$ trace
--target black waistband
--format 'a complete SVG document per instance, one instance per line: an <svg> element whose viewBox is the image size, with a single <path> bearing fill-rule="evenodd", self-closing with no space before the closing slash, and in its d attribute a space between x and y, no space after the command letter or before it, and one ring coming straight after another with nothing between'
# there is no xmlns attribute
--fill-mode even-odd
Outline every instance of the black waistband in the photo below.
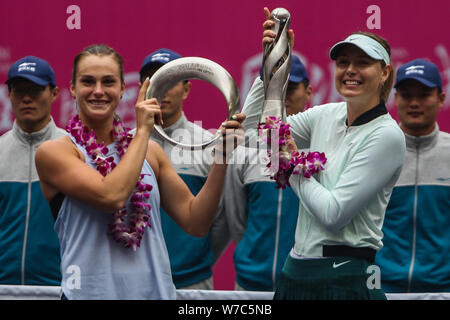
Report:
<svg viewBox="0 0 450 320"><path fill-rule="evenodd" d="M375 261L376 251L375 249L364 247L359 248L342 245L323 245L323 257L350 257L355 258L364 259L372 263Z"/></svg>

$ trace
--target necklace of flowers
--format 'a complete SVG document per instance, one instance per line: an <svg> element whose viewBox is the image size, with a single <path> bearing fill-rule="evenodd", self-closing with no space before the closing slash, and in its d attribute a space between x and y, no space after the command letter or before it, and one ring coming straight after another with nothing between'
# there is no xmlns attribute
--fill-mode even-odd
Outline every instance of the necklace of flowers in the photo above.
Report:
<svg viewBox="0 0 450 320"><path fill-rule="evenodd" d="M152 189L152 186L143 182L144 175L150 175L141 173L130 199L130 203L118 211L113 214L113 223L109 224L108 226L112 236L116 242L122 242L126 248L131 248L135 251L139 247L146 227L151 227L149 212L152 206L144 201L150 197L149 193ZM75 139L77 143L84 147L89 155L96 165L96 169L104 176L111 172L116 166L113 156L107 157L109 149L102 143L98 143L94 132L84 125L77 114L71 120L66 129ZM125 154L132 139L129 129L124 127L122 122L118 115L114 115L112 135L117 143L116 149L120 158Z"/></svg>
<svg viewBox="0 0 450 320"><path fill-rule="evenodd" d="M284 189L288 186L290 186L289 179L292 174L297 175L302 173L304 177L309 178L314 174L324 169L324 166L327 160L324 153L317 152L299 153L296 146L289 129L289 124L285 123L278 117L267 117L265 124L258 127L258 130L269 128L271 135L264 140L271 146L277 143L279 147L275 155L268 149L268 155L270 160L267 164L267 168L270 178L276 181L277 185L276 187ZM278 166L274 165L274 157L278 157Z"/></svg>

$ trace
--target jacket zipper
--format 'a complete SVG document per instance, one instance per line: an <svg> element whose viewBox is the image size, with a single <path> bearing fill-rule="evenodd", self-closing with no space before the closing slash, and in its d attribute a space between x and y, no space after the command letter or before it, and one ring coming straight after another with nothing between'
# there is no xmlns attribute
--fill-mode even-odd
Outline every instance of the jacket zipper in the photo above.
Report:
<svg viewBox="0 0 450 320"><path fill-rule="evenodd" d="M31 198L31 188L32 166L32 159L33 161L32 152L33 154L32 149L33 145L32 142L32 138L30 135L29 140L29 148L30 146L29 155L29 165L28 180L27 203L26 216L25 223L24 236L22 252L21 276L21 284L25 286L25 268L26 252L27 242L29 223L30 210Z"/></svg>
<svg viewBox="0 0 450 320"><path fill-rule="evenodd" d="M408 285L407 292L409 293L411 290L412 279L414 267L416 247L416 236L417 216L417 212L418 190L418 185L419 163L419 141L417 141L416 146L416 159L415 178L414 193L413 216L413 234L412 253L411 260L408 277Z"/></svg>
<svg viewBox="0 0 450 320"><path fill-rule="evenodd" d="M277 261L278 251L280 232L281 217L282 201L282 189L279 189L278 201L277 212L277 218L276 229L275 242L274 257L272 271L272 285L275 290L276 287L276 281Z"/></svg>

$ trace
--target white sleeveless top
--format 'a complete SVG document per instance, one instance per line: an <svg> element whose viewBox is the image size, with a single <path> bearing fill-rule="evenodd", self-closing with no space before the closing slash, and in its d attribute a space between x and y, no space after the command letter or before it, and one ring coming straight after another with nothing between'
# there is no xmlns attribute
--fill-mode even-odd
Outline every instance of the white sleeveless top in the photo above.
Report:
<svg viewBox="0 0 450 320"><path fill-rule="evenodd" d="M151 204L150 219L151 227L146 228L139 248L135 251L131 248L125 248L122 243L117 243L109 233L108 224L112 223L112 214L105 213L75 199L65 196L58 214L55 226L61 245L61 266L62 278L61 287L64 294L69 300L74 299L176 299L176 290L172 280L169 258L162 231L159 211L160 207L160 194L154 173L148 162L144 161L141 173L151 173L144 177L143 181L154 186L150 193L150 199L144 200ZM87 165L96 168L86 150L71 137L73 141L84 154ZM119 158L116 151L116 142L108 146L109 151L108 156L113 155L117 164Z"/></svg>

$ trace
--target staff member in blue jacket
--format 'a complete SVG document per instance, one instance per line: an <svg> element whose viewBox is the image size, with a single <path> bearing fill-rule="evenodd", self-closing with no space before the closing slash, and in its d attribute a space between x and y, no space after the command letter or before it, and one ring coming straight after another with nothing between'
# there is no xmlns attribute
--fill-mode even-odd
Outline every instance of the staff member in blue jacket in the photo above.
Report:
<svg viewBox="0 0 450 320"><path fill-rule="evenodd" d="M33 56L27 56L15 62L9 69L7 82L9 95L15 120L12 129L0 137L0 284L38 285L59 285L61 277L60 268L59 242L53 227L53 219L49 206L42 193L34 161L36 149L44 141L57 138L65 135L65 131L56 126L50 114L52 104L57 98L59 90L56 85L54 72L50 65L44 60Z"/></svg>
<svg viewBox="0 0 450 320"><path fill-rule="evenodd" d="M213 267L228 244L230 239L222 204L221 202L214 221L208 234L201 238L188 235L161 207L161 223L170 259L173 280L175 285L179 289L195 289L210 290L214 289L213 276ZM166 93L161 102L162 126L166 134L176 141L188 144L199 144L212 139L213 135L199 125L188 120L183 111L183 103L188 98L191 87L191 81L185 80L178 83ZM183 150L170 144L159 136L156 132L152 132L151 139L157 142L163 149L175 170L189 188L191 192L195 195L200 191L206 181L213 161L210 149L204 150ZM167 48L161 48L149 54L143 61L140 71L140 82L143 83L146 77L151 77L161 66L182 56Z"/></svg>
<svg viewBox="0 0 450 320"><path fill-rule="evenodd" d="M450 292L450 146L450 134L440 131L436 119L439 109L444 105L445 95L442 89L442 80L436 65L428 60L416 59L401 66L397 71L395 100L401 127L406 139L406 159L399 179L396 184L387 208L383 229L385 245L377 256L376 263L380 266L381 272L382 288L387 292Z"/></svg>

